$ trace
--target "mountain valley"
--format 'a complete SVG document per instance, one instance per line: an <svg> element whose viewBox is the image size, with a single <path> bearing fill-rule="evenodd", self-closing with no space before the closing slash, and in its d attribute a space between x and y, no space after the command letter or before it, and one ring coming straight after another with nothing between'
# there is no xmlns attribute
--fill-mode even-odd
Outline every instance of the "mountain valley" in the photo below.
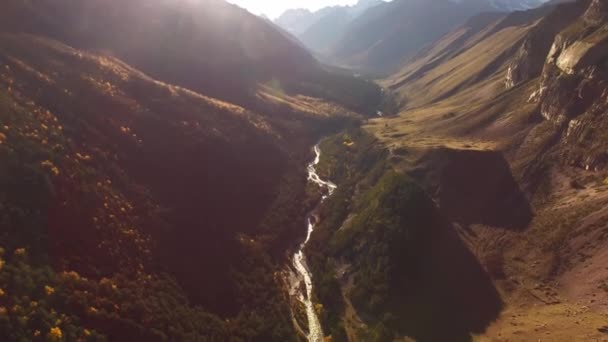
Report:
<svg viewBox="0 0 608 342"><path fill-rule="evenodd" d="M360 1L357 5L329 7L320 11L292 10L272 23L222 0L136 0L124 3L107 0L5 0L0 7L0 339L8 341L554 341L602 341L608 337L608 135L608 3L604 0L553 1Z"/></svg>

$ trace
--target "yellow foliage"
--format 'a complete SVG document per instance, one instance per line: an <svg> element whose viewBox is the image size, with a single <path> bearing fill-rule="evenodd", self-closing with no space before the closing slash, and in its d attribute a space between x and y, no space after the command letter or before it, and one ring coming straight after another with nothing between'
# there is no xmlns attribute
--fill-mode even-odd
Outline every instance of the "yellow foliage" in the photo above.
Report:
<svg viewBox="0 0 608 342"><path fill-rule="evenodd" d="M87 161L92 159L93 158L89 155L83 155L80 153L76 153L76 157L81 160Z"/></svg>
<svg viewBox="0 0 608 342"><path fill-rule="evenodd" d="M99 281L100 285L105 286L109 286L113 283L112 282L110 279L103 277L105 278L103 278Z"/></svg>
<svg viewBox="0 0 608 342"><path fill-rule="evenodd" d="M36 337L40 336L41 332L39 330L35 330L34 332L34 336Z"/></svg>
<svg viewBox="0 0 608 342"><path fill-rule="evenodd" d="M5 134L1 133L0 134L0 144L4 143L4 142L7 138L7 136Z"/></svg>
<svg viewBox="0 0 608 342"><path fill-rule="evenodd" d="M5 264L5 261L1 259L0 260L0 269L1 271L4 266Z"/></svg>
<svg viewBox="0 0 608 342"><path fill-rule="evenodd" d="M55 327L51 328L48 334L48 338L53 341L61 340L63 337L63 335L62 330L58 327Z"/></svg>
<svg viewBox="0 0 608 342"><path fill-rule="evenodd" d="M56 176L60 173L58 168L54 165L52 161L48 160L44 160L46 161L41 162L41 166L51 171L52 174Z"/></svg>
<svg viewBox="0 0 608 342"><path fill-rule="evenodd" d="M77 272L73 271L68 271L70 272L65 271L61 274L66 278L69 278L73 280L80 280L81 278L79 274Z"/></svg>
<svg viewBox="0 0 608 342"><path fill-rule="evenodd" d="M91 335L91 333L88 329L84 329L84 336L88 336L87 337Z"/></svg>
<svg viewBox="0 0 608 342"><path fill-rule="evenodd" d="M5 291L4 290L0 288L0 297L1 297L5 295Z"/></svg>
<svg viewBox="0 0 608 342"><path fill-rule="evenodd" d="M54 294L55 290L54 288L47 285L47 286L44 287L44 290L47 295L51 295Z"/></svg>
<svg viewBox="0 0 608 342"><path fill-rule="evenodd" d="M606 185L608 185L608 176L604 181L603 183Z"/></svg>

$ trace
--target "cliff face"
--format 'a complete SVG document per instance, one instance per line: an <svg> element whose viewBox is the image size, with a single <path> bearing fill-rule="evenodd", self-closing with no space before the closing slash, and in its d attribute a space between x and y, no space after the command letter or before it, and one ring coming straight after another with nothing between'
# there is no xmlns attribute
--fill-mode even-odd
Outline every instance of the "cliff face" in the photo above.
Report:
<svg viewBox="0 0 608 342"><path fill-rule="evenodd" d="M538 90L531 96L531 100L539 103L541 116L559 127L563 138L562 142L568 163L590 169L603 169L607 166L608 160L606 149L608 139L599 132L604 132L608 103L608 25L605 20L608 13L608 7L604 1L595 0L588 7L585 14L556 36L545 62Z"/></svg>
<svg viewBox="0 0 608 342"><path fill-rule="evenodd" d="M506 88L509 89L515 86L537 77L541 74L544 66L546 57L550 49L555 35L578 19L588 6L589 1L581 1L579 2L569 3L563 4L556 10L539 20L533 29L529 32L509 65L505 82Z"/></svg>

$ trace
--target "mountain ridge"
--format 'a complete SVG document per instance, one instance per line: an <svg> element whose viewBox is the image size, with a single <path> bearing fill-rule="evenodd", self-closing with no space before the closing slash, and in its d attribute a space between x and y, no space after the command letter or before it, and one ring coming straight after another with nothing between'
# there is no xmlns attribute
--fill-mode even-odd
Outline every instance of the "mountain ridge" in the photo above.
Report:
<svg viewBox="0 0 608 342"><path fill-rule="evenodd" d="M324 141L325 158L321 162L326 177L333 177L342 190L329 199L319 227L310 244L313 274L321 281L318 295L327 312L323 319L324 328L347 340L384 340L413 338L417 340L536 339L603 339L608 294L601 290L608 274L602 270L608 241L605 236L608 168L603 130L606 124L607 100L606 4L599 0L585 0L555 4L523 12L480 14L446 34L415 55L401 70L380 83L395 94L398 115L372 119L359 131L351 130ZM403 217L392 209L420 192L411 183L421 187L436 207ZM428 294L429 281L434 284L455 284L448 288L435 287L428 300L415 301ZM438 281L435 277L452 274L443 268L457 268L454 280ZM446 317L441 330L434 329L453 304L455 313ZM437 222L448 225L449 238L442 235ZM466 271L468 282L460 287L458 281ZM386 175L388 171L403 176L398 180ZM420 258L429 249L437 254ZM449 261L444 266L440 259L449 256ZM466 291L478 285L474 295ZM386 210L375 210L380 202ZM416 203L425 203L424 194ZM402 233L411 239L399 240ZM471 297L458 305L458 299Z"/></svg>
<svg viewBox="0 0 608 342"><path fill-rule="evenodd" d="M309 148L321 134L361 119L361 115L327 100L284 90L283 82L261 84L267 77L285 72L289 79L291 67L281 71L281 66L302 64L327 78L324 82L341 82L340 87L357 96L354 79L326 73L310 55L294 43L286 41L282 33L232 5L220 4L227 17L244 15L256 30L238 36L241 26L217 26L217 31L237 32L237 37L249 37L243 46L229 42L199 60L186 60L182 69L158 68L155 63L167 58L171 66L180 61L171 48L160 49L153 44L158 37L142 37L141 27L170 27L175 14L178 18L194 5L180 1L185 6L163 13L163 4L149 3L141 9L135 3L117 5L114 1L76 2L2 2L0 16L0 196L1 308L9 307L0 325L0 336L7 339L126 339L158 341L214 338L223 339L296 340L280 280L275 275L282 270L285 253L305 234L300 223L306 215L306 202L316 196L305 192L304 166L310 157ZM202 61L226 62L222 68L245 69L262 55L221 55L237 47L243 51L258 51L256 35L270 30L277 46L287 46L288 54L274 53L275 59L288 58L266 74L230 80L230 74L219 75L220 87L196 81L206 74ZM171 38L183 43L191 38L188 29L196 26L189 20ZM323 95L327 88L315 89L309 78L301 79L303 86ZM159 14L160 22L143 22L139 14ZM212 42L224 38L216 32L207 32ZM157 51L148 60L145 51ZM263 62L259 69L275 67ZM19 317L29 317L25 326ZM263 292L251 286L263 286ZM132 39L139 44L125 44Z"/></svg>
<svg viewBox="0 0 608 342"><path fill-rule="evenodd" d="M545 0L517 1L500 1L470 0L454 1L450 0L416 1L395 0L390 2L380 2L366 8L356 16L348 16L343 8L334 7L332 12L329 8L323 11L316 12L315 24L308 23L304 29L292 32L312 51L316 52L320 59L335 64L368 72L384 74L389 73L406 61L421 48L464 22L470 17L480 13L493 11L510 12L542 6ZM275 22L281 26L281 18ZM309 12L309 19L315 14ZM294 22L298 22L298 18L293 18ZM451 13L447 17L444 13Z"/></svg>

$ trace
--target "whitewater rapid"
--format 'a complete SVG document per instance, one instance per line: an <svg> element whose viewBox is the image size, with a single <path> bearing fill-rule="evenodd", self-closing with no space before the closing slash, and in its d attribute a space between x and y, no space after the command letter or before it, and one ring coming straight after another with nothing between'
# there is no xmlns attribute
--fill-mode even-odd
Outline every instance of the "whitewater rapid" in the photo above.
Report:
<svg viewBox="0 0 608 342"><path fill-rule="evenodd" d="M306 217L307 233L306 240L302 243L299 249L294 255L293 260L293 264L297 272L305 282L304 291L298 285L299 300L305 305L309 329L308 342L322 342L324 338L320 321L312 301L313 286L312 277L306 263L306 258L303 251L306 245L310 239L311 235L314 230L316 223L312 213ZM321 151L318 145L314 146L315 157L314 161L309 164L307 168L308 176L308 181L314 183L328 192L321 198L321 203L326 199L333 194L337 187L333 182L322 180L317 173L316 167L320 161Z"/></svg>

